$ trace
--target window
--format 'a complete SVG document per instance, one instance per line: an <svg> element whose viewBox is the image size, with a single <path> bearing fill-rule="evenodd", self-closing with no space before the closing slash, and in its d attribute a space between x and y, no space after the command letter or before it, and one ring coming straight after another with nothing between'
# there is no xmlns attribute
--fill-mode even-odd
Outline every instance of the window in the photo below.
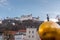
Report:
<svg viewBox="0 0 60 40"><path fill-rule="evenodd" d="M34 33L34 31L31 32Z"/></svg>
<svg viewBox="0 0 60 40"><path fill-rule="evenodd" d="M34 36L31 37L34 38Z"/></svg>
<svg viewBox="0 0 60 40"><path fill-rule="evenodd" d="M31 31L28 32L31 33Z"/></svg>
<svg viewBox="0 0 60 40"><path fill-rule="evenodd" d="M30 38L30 34L28 37Z"/></svg>

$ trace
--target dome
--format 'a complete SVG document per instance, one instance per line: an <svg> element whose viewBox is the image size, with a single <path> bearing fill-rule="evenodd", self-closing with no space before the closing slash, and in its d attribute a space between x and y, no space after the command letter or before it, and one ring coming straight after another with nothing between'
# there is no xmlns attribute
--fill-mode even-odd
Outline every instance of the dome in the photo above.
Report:
<svg viewBox="0 0 60 40"><path fill-rule="evenodd" d="M56 23L52 21L46 21L46 22L44 22L39 26L38 33L41 39L45 40L46 39L46 40L55 40L55 38L57 37L57 33L59 33L58 29L60 28L60 26ZM60 34L59 35L60 35ZM60 37L60 36L59 37Z"/></svg>

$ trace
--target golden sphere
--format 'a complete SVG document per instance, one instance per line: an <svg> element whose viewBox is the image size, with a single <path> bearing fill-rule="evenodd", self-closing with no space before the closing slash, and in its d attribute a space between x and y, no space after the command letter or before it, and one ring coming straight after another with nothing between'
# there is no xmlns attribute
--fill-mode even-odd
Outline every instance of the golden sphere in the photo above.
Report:
<svg viewBox="0 0 60 40"><path fill-rule="evenodd" d="M44 22L39 26L38 33L41 39L41 40L56 40L58 38L60 40L60 36L59 35L60 35L60 28L59 28L59 25L56 23L51 21ZM59 37L59 38L58 37Z"/></svg>

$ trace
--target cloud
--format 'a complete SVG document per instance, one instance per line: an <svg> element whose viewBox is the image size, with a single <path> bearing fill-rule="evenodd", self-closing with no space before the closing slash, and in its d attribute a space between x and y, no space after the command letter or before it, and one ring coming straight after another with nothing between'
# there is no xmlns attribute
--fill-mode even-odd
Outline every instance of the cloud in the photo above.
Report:
<svg viewBox="0 0 60 40"><path fill-rule="evenodd" d="M0 7L3 7L8 5L8 0L0 0Z"/></svg>
<svg viewBox="0 0 60 40"><path fill-rule="evenodd" d="M8 0L0 0L0 7L2 7L8 9L10 12L12 10L11 6L9 4Z"/></svg>

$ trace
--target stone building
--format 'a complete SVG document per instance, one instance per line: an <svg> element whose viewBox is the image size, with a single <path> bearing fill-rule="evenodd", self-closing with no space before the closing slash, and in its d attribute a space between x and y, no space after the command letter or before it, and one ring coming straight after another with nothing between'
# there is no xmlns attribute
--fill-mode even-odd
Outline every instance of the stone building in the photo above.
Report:
<svg viewBox="0 0 60 40"><path fill-rule="evenodd" d="M26 31L26 40L40 40L40 39L37 32L37 28L27 28Z"/></svg>

